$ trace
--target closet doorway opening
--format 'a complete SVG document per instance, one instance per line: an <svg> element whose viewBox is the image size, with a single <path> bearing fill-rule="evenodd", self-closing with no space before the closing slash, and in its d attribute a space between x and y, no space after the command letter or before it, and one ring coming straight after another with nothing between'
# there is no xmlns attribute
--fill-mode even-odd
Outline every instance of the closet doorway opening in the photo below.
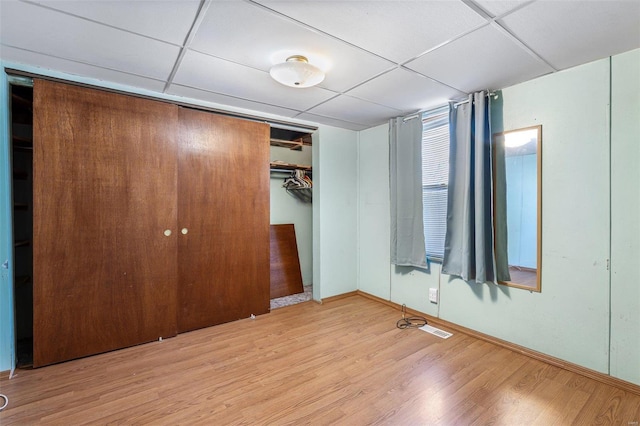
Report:
<svg viewBox="0 0 640 426"><path fill-rule="evenodd" d="M270 178L271 270L271 310L307 301L312 299L313 261L313 221L312 213L313 191L312 156L312 135L307 129L293 129L286 126L279 127L273 123L271 128L270 167L271 171Z"/></svg>
<svg viewBox="0 0 640 426"><path fill-rule="evenodd" d="M27 368L32 365L33 359L33 247L32 243L33 235L33 84L31 79L11 78L10 83L10 137L12 180L13 228L14 246L13 250L14 270L14 280L13 284L16 351L16 365L20 368Z"/></svg>

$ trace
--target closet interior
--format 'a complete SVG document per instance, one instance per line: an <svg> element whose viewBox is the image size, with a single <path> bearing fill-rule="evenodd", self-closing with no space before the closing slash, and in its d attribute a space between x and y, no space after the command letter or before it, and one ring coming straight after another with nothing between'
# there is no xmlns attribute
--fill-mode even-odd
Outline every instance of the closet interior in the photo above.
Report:
<svg viewBox="0 0 640 426"><path fill-rule="evenodd" d="M33 94L32 87L18 83L10 85L11 138L13 213L14 247L14 289L16 334L16 347L18 366L26 366L31 364L33 336L33 248L32 244L33 236Z"/></svg>
<svg viewBox="0 0 640 426"><path fill-rule="evenodd" d="M311 299L312 289L312 194L313 190L312 171L312 135L308 132L279 129L272 126L270 155L271 181L270 185L271 251L271 309Z"/></svg>
<svg viewBox="0 0 640 426"><path fill-rule="evenodd" d="M284 179L283 187L288 191L290 195L304 202L312 202L312 178L311 155L312 135L309 133L272 127L270 140L272 159L270 163L271 174L280 174ZM273 157L284 157L287 161L280 159L273 159Z"/></svg>

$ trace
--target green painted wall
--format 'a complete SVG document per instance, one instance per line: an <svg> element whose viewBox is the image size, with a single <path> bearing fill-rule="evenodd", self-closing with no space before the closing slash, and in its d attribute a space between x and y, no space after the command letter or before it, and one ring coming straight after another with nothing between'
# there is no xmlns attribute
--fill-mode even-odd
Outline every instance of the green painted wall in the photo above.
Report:
<svg viewBox="0 0 640 426"><path fill-rule="evenodd" d="M504 89L493 113L494 132L542 124L543 176L542 293L494 285L469 283L440 273L440 265L432 263L430 272L402 271L392 267L388 294L382 281L373 284L360 273L359 289L391 300L458 324L640 385L640 287L637 283L640 275L640 232L638 218L640 214L640 100L640 49L625 54L587 64ZM359 267L361 271L389 260L388 252L368 249L367 245L388 223L388 209L381 207L376 210L377 219L359 211ZM376 189L370 182L383 171L368 171L362 165L369 160L381 165L388 162L388 152L367 150L369 143L379 144L386 127L380 125L380 131L361 132L359 141L360 187L374 193ZM428 303L428 288L440 288L440 303L435 305ZM378 182L377 191L388 194L388 182ZM607 265L609 258L612 266L611 277Z"/></svg>
<svg viewBox="0 0 640 426"><path fill-rule="evenodd" d="M318 141L313 140L314 200L313 212L314 218L314 245L318 252L314 251L314 299L318 300L356 290L357 286L357 200L358 187L357 170L357 132L328 126L320 126L318 132Z"/></svg>
<svg viewBox="0 0 640 426"><path fill-rule="evenodd" d="M611 240L611 375L640 384L640 132L640 49L612 57L611 180L612 225Z"/></svg>
<svg viewBox="0 0 640 426"><path fill-rule="evenodd" d="M505 131L542 124L542 293L494 285L469 283L449 276L443 277L440 312L441 318L604 373L608 373L609 331L609 294L607 262L609 255L609 60L606 59L540 78L502 90L502 120ZM492 111L494 117L499 117L498 111Z"/></svg>
<svg viewBox="0 0 640 426"><path fill-rule="evenodd" d="M358 202L358 289L383 299L406 305L421 312L437 317L439 305L430 303L428 297L428 288L439 288L439 265L431 262L429 270L390 265L390 204L389 181L389 125L386 124L360 132L358 146L358 179L359 183Z"/></svg>
<svg viewBox="0 0 640 426"><path fill-rule="evenodd" d="M389 139L388 124L361 131L358 146L358 180L359 184L358 199L358 276L359 288L368 293L386 300L390 299L390 245L389 156ZM379 263L377 259L387 259Z"/></svg>

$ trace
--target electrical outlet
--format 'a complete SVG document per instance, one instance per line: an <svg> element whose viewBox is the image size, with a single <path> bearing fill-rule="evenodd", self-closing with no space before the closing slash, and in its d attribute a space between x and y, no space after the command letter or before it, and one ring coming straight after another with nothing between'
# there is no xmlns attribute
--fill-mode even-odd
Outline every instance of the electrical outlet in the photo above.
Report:
<svg viewBox="0 0 640 426"><path fill-rule="evenodd" d="M438 289L436 288L430 288L429 291L429 301L433 303L438 303Z"/></svg>

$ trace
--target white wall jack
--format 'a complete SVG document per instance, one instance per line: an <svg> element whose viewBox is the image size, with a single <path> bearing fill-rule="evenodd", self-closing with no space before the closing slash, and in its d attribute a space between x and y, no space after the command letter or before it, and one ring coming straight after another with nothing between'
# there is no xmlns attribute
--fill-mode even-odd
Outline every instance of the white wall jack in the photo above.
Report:
<svg viewBox="0 0 640 426"><path fill-rule="evenodd" d="M436 288L429 288L429 301L433 303L438 303L438 289Z"/></svg>

